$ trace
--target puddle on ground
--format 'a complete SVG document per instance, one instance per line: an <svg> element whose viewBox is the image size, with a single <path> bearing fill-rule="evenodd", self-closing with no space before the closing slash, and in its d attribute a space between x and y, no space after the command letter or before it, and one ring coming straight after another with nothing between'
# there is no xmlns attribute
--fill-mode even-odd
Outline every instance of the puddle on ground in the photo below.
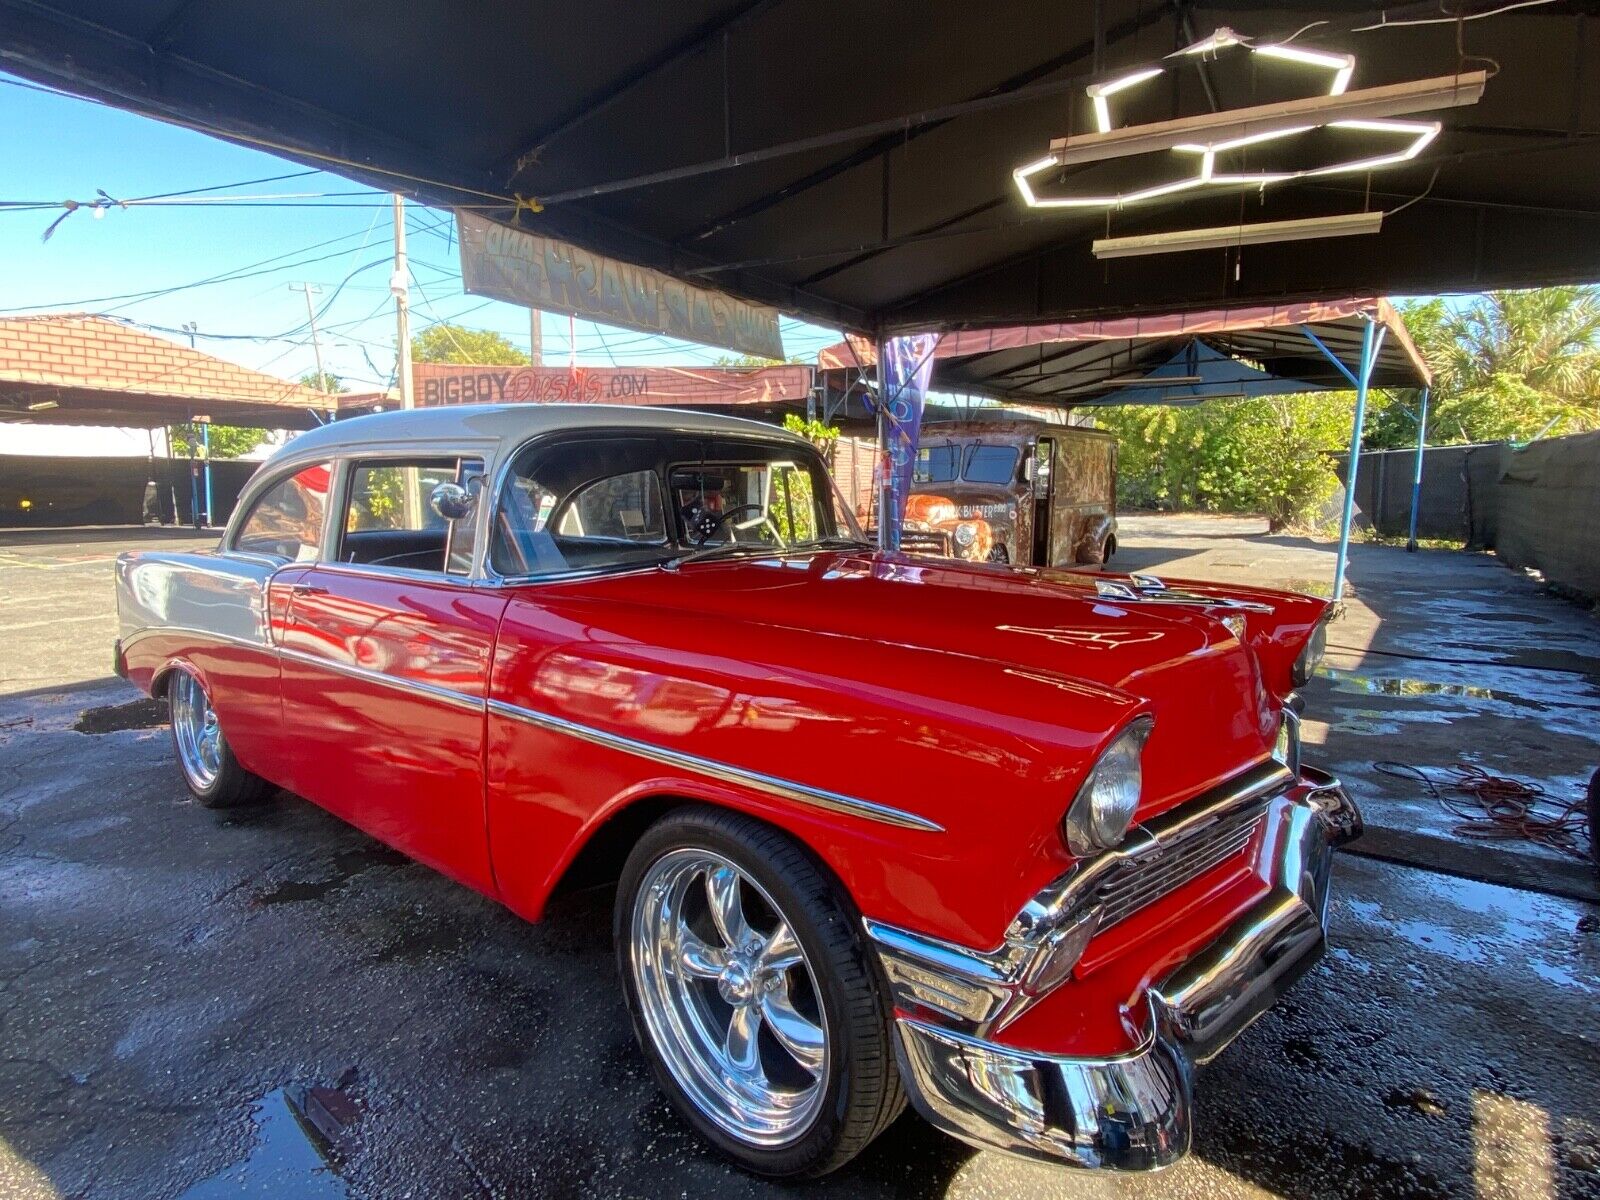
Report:
<svg viewBox="0 0 1600 1200"><path fill-rule="evenodd" d="M76 732L96 735L129 730L153 728L166 724L169 719L165 700L150 698L142 698L137 700L120 704L96 707L84 710L72 727Z"/></svg>
<svg viewBox="0 0 1600 1200"><path fill-rule="evenodd" d="M347 1200L351 1192L339 1175L332 1149L304 1113L305 1089L281 1088L267 1094L252 1107L251 1121L255 1128L254 1144L244 1158L210 1177L198 1182L180 1194L179 1200L239 1200L240 1196L293 1197L297 1200Z"/></svg>
<svg viewBox="0 0 1600 1200"><path fill-rule="evenodd" d="M1521 703L1543 708L1540 704L1522 697L1480 686L1439 682L1393 676L1360 674L1319 665L1316 674L1329 680L1336 691L1358 694L1405 696L1434 696L1476 698L1490 700L1501 699L1513 703Z"/></svg>
<svg viewBox="0 0 1600 1200"><path fill-rule="evenodd" d="M286 880L251 896L252 905L263 906L321 900L345 887L357 876L380 867L400 865L409 861L403 854L386 846L375 844L335 853L329 874L316 880Z"/></svg>

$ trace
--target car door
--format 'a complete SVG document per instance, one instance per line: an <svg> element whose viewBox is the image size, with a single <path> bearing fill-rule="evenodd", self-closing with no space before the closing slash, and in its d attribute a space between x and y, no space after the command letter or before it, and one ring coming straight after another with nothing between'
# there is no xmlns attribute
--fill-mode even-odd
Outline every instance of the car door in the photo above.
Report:
<svg viewBox="0 0 1600 1200"><path fill-rule="evenodd" d="M482 459L462 456L356 459L345 464L330 554L290 584L280 635L282 709L296 791L412 857L486 893L494 893L484 818L483 738L488 677L496 631L506 603L502 592L470 586L480 512L449 523L430 506L431 490L443 481L471 482L482 470Z"/></svg>

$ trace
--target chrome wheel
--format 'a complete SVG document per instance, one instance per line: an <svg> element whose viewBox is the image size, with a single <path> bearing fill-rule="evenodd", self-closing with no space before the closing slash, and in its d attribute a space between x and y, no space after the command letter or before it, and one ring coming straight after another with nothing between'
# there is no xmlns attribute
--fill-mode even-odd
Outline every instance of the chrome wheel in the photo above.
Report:
<svg viewBox="0 0 1600 1200"><path fill-rule="evenodd" d="M175 673L169 685L172 724L180 764L191 785L201 792L212 787L221 771L223 747L222 736L216 715L203 686L198 679L183 669Z"/></svg>
<svg viewBox="0 0 1600 1200"><path fill-rule="evenodd" d="M644 1023L663 1062L697 1109L734 1137L757 1147L779 1147L803 1137L820 1110L829 1069L828 1038L815 974L787 919L764 888L731 861L707 849L671 850L649 866L636 894L628 955Z"/></svg>

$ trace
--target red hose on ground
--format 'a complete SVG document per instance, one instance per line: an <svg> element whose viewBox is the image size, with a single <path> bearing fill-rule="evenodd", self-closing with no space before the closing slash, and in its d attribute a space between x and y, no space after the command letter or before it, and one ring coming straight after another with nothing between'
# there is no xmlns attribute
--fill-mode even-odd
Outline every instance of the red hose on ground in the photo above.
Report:
<svg viewBox="0 0 1600 1200"><path fill-rule="evenodd" d="M1587 858L1586 843L1592 837L1585 809L1589 801L1582 796L1566 804L1547 796L1542 786L1495 775L1475 765L1459 763L1440 769L1448 777L1440 782L1423 769L1400 761L1378 761L1373 766L1383 774L1420 781L1447 812L1459 820L1454 830L1463 836L1481 839L1523 839L1574 857Z"/></svg>

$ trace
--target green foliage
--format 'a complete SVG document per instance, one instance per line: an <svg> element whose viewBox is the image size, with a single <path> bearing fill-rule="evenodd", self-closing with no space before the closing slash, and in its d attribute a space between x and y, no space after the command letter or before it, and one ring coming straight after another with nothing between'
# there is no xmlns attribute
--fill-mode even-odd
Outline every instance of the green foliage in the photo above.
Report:
<svg viewBox="0 0 1600 1200"><path fill-rule="evenodd" d="M1439 298L1400 306L1413 339L1435 373L1429 420L1429 444L1525 439L1600 428L1600 291L1592 287L1556 287L1524 291L1487 293L1454 310ZM1404 447L1415 444L1414 398L1406 395L1398 403L1377 397L1364 432L1368 448Z"/></svg>
<svg viewBox="0 0 1600 1200"><path fill-rule="evenodd" d="M740 368L749 369L783 365L808 364L814 360L802 353L794 353L783 359L769 358L747 354L741 354L737 356L720 356L713 361L713 366L727 368Z"/></svg>
<svg viewBox="0 0 1600 1200"><path fill-rule="evenodd" d="M528 354L520 350L501 334L486 330L474 330L448 323L437 323L412 337L412 359L417 362L488 365L526 366L530 361Z"/></svg>
<svg viewBox="0 0 1600 1200"><path fill-rule="evenodd" d="M814 418L803 418L794 414L786 414L783 423L784 429L804 436L820 449L835 442L840 435L840 430Z"/></svg>
<svg viewBox="0 0 1600 1200"><path fill-rule="evenodd" d="M299 381L302 385L317 391L335 394L344 394L349 391L340 378L332 372L324 371L320 372L312 371L301 376Z"/></svg>
<svg viewBox="0 0 1600 1200"><path fill-rule="evenodd" d="M1353 400L1348 394L1332 393L1215 401L1189 408L1151 407L1110 408L1097 413L1097 424L1119 436L1118 504L1134 508L1255 512L1267 515L1274 528L1310 522L1338 485L1327 451L1339 449L1348 437Z"/></svg>
<svg viewBox="0 0 1600 1200"><path fill-rule="evenodd" d="M210 457L214 460L237 458L254 450L266 440L267 432L262 429L212 425L209 432ZM199 424L170 426L168 432L174 457L202 456L202 436Z"/></svg>

